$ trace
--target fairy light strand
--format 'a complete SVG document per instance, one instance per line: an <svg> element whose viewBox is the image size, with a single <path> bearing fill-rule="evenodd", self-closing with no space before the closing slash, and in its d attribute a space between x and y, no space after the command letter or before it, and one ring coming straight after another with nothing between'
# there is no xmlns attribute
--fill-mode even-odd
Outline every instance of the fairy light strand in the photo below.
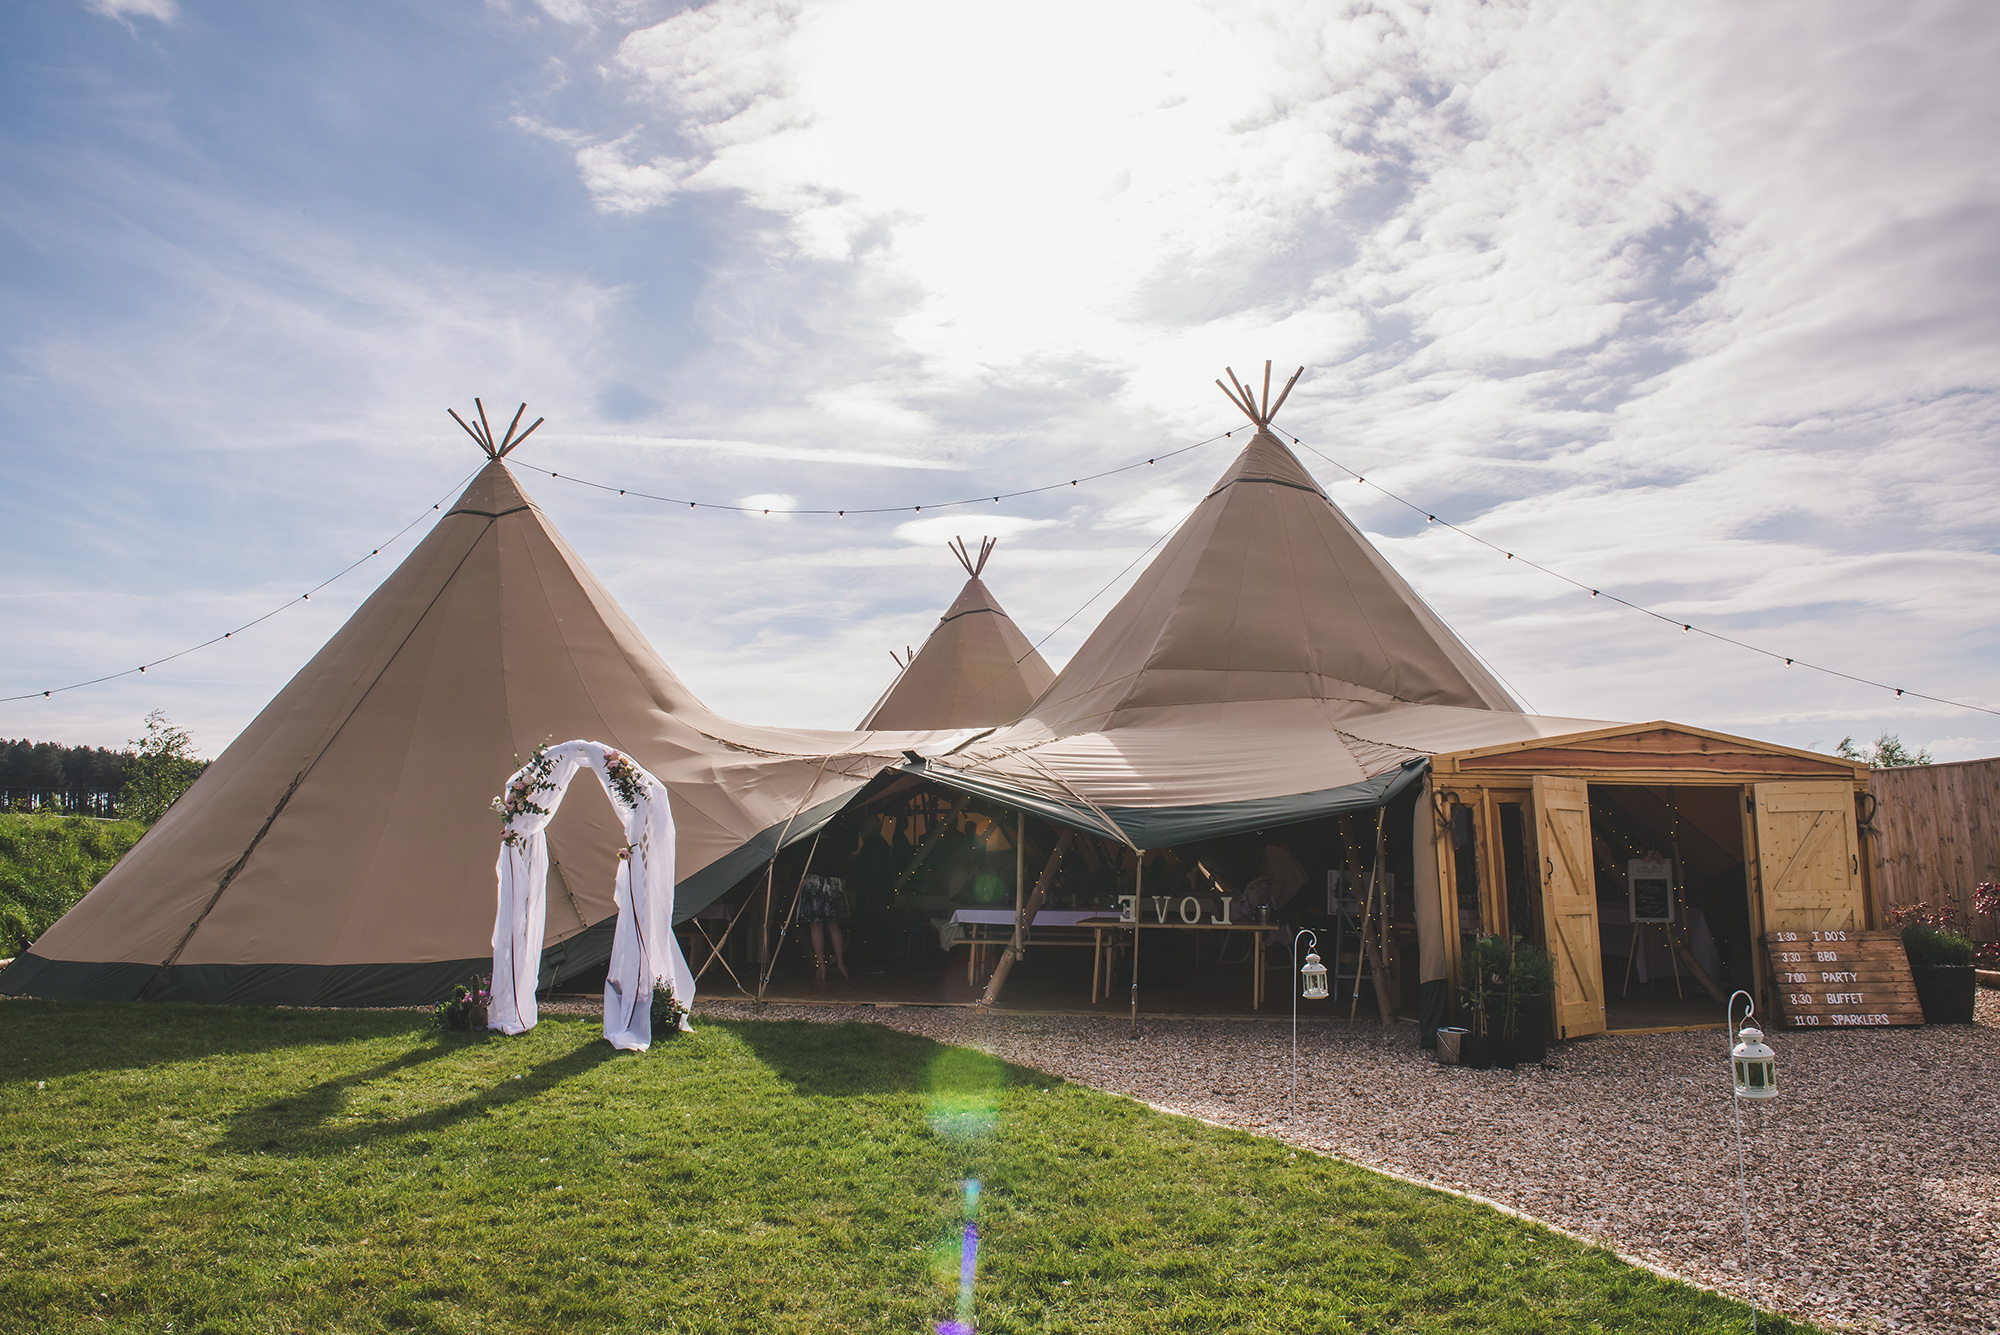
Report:
<svg viewBox="0 0 2000 1335"><path fill-rule="evenodd" d="M1351 476L1357 484L1364 485L1425 518L1426 522L1445 528L1502 555L1508 562L1523 565L1588 593L1593 600L1601 598L1680 629L1683 634L1695 634L1781 662L1787 667L1798 666L1868 687L1893 692L1896 698L1908 697L2000 717L2000 710L1940 697L1855 675L1755 645L1655 610L1583 582L1506 549L1445 519L1376 483L1368 482L1364 475L1287 432L1283 432L1293 443Z"/></svg>
<svg viewBox="0 0 2000 1335"><path fill-rule="evenodd" d="M923 512L986 504L1080 486L1082 481L1093 481L1147 467L1232 437L1241 426L1194 443L1150 456L1144 460L1043 485L946 501L868 507L787 509L776 511L784 515L810 515L839 517ZM594 481L515 458L509 461L541 472L554 479L610 493L696 509L704 509L762 515L774 513L771 507L720 503L665 496Z"/></svg>
<svg viewBox="0 0 2000 1335"><path fill-rule="evenodd" d="M435 504L405 525L388 539L378 544L367 554L293 598L263 614L219 635L135 667L59 687L0 698L0 704L42 698L135 675L141 675L153 668L230 639L303 602L380 554L458 495L479 471L475 470L463 478Z"/></svg>
<svg viewBox="0 0 2000 1335"><path fill-rule="evenodd" d="M338 580L390 546L429 515L437 512L477 475L478 469L462 478L446 496L367 554L296 597L256 618L219 635L134 667L67 685L0 698L0 704L43 698L132 676L233 638L299 603L309 601L312 595ZM959 508L1048 492L1148 467L1234 436L1241 426L1176 449L1156 453L1143 460L1049 484L962 499L913 505L827 509L785 510L784 514L856 516ZM621 488L542 468L523 460L510 460L554 478L596 490L701 509L770 515L770 508L725 504L666 497L628 488Z"/></svg>

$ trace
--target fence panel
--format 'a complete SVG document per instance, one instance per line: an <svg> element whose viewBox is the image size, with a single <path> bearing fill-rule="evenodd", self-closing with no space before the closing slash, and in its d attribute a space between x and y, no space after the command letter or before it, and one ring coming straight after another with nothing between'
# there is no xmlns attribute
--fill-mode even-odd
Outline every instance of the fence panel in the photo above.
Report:
<svg viewBox="0 0 2000 1335"><path fill-rule="evenodd" d="M1952 908L1978 941L2000 940L2000 923L1971 914L1973 888L1979 882L2000 882L2000 757L1979 760L1875 770L1870 774L1869 791L1875 799L1869 843L1874 879L1885 908L1924 901Z"/></svg>

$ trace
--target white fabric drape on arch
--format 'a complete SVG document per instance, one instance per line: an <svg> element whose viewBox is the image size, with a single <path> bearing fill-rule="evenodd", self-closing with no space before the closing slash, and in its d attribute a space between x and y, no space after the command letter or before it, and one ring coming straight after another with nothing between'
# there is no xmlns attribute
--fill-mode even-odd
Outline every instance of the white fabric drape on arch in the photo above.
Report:
<svg viewBox="0 0 2000 1335"><path fill-rule="evenodd" d="M602 782L624 826L628 847L620 853L615 890L617 918L605 989L604 1036L615 1048L644 1052L651 1044L651 998L656 983L665 983L684 1007L692 1007L695 983L673 933L675 838L666 787L629 757L597 743L578 740L552 747L545 753L551 766L545 786L527 795L547 812L519 811L506 821L497 869L498 890L489 1028L512 1034L525 1032L537 1023L536 989L545 932L548 853L545 831L576 772L587 765ZM640 796L636 806L626 804L609 774L613 756L636 771ZM531 775L532 764L509 778L506 792Z"/></svg>

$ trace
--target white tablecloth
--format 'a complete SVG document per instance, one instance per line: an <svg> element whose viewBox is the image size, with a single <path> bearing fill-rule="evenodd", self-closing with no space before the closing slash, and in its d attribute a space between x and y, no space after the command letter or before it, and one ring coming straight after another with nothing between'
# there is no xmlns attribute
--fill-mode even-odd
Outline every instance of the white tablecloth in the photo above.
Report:
<svg viewBox="0 0 2000 1335"><path fill-rule="evenodd" d="M1016 916L1013 908L958 908L947 918L931 918L932 925L938 929L941 948L948 950L970 934L963 929L969 926L1012 926ZM1088 920L1118 916L1116 909L1054 909L1044 908L1037 913L1035 921L1036 926L1070 926Z"/></svg>

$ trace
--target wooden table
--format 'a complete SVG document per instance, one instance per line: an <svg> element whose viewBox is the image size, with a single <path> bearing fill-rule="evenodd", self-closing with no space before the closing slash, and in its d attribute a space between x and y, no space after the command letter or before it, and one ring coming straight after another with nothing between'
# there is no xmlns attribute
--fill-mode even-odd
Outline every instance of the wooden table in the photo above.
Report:
<svg viewBox="0 0 2000 1335"><path fill-rule="evenodd" d="M1108 933L1129 932L1134 933L1133 948L1136 963L1138 930L1154 931L1169 930L1190 931L1255 932L1251 956L1253 979L1253 1010L1260 1009L1265 996L1264 950L1266 937L1279 929L1280 924L1247 922L1222 923L1205 921L1191 923L1176 919L1150 922L1125 920L1118 918L1087 919L1076 925L1092 928L1094 940L1092 1004L1108 999L1110 985L1107 942Z"/></svg>
<svg viewBox="0 0 2000 1335"><path fill-rule="evenodd" d="M949 920L963 932L951 943L954 949L960 945L968 946L967 985L976 986L987 951L998 951L1012 943L1015 925L1015 912L1011 909L978 909L958 908ZM1022 946L1093 946L1095 942L1072 934L1077 927L1102 911L1043 908L1024 937Z"/></svg>

